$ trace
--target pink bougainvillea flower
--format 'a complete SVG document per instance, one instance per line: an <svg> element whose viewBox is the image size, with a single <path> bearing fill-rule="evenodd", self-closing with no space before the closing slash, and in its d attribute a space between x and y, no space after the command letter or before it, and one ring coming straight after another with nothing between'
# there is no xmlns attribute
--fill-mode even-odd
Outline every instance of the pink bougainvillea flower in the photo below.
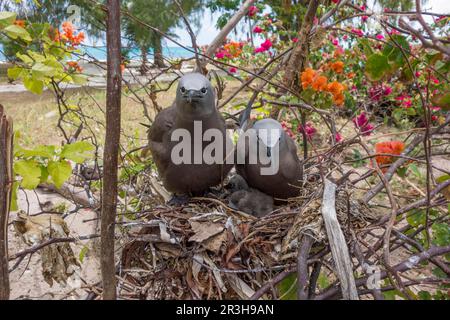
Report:
<svg viewBox="0 0 450 320"><path fill-rule="evenodd" d="M366 6L365 5L361 5L363 6L360 6L360 10L365 11L366 10Z"/></svg>
<svg viewBox="0 0 450 320"><path fill-rule="evenodd" d="M339 44L339 43L338 39L334 38L332 41L333 45L338 46Z"/></svg>
<svg viewBox="0 0 450 320"><path fill-rule="evenodd" d="M345 34L343 37L343 40L347 40L348 38L347 34L346 36Z"/></svg>
<svg viewBox="0 0 450 320"><path fill-rule="evenodd" d="M436 112L441 110L441 107L437 106L433 106L432 105L431 110Z"/></svg>
<svg viewBox="0 0 450 320"><path fill-rule="evenodd" d="M225 56L225 52L223 51L219 51L221 52L217 52L215 56L217 59L223 59Z"/></svg>
<svg viewBox="0 0 450 320"><path fill-rule="evenodd" d="M353 28L351 30L352 34L353 33L360 37L363 37L364 35L363 31L359 29Z"/></svg>
<svg viewBox="0 0 450 320"><path fill-rule="evenodd" d="M408 108L412 107L412 102L409 98L408 100L404 100L403 103L403 107Z"/></svg>
<svg viewBox="0 0 450 320"><path fill-rule="evenodd" d="M393 29L388 32L390 36L391 35L396 35L401 33L395 29Z"/></svg>
<svg viewBox="0 0 450 320"><path fill-rule="evenodd" d="M392 89L391 87L387 86L385 88L384 86L383 93L385 96L386 96L391 94L393 90Z"/></svg>
<svg viewBox="0 0 450 320"><path fill-rule="evenodd" d="M421 73L418 71L416 71L415 74L416 77L420 77Z"/></svg>
<svg viewBox="0 0 450 320"><path fill-rule="evenodd" d="M282 120L281 125L283 129L288 135L289 136L292 138L294 138L295 135L294 134L292 130L292 126L291 124L286 122L287 121L283 121Z"/></svg>
<svg viewBox="0 0 450 320"><path fill-rule="evenodd" d="M253 30L254 33L262 33L264 31L261 27L257 26L255 26Z"/></svg>
<svg viewBox="0 0 450 320"><path fill-rule="evenodd" d="M432 115L431 118L432 121L437 121L438 120L438 116L436 115Z"/></svg>
<svg viewBox="0 0 450 320"><path fill-rule="evenodd" d="M292 37L292 42L296 43L300 40L296 37L294 37L293 39Z"/></svg>
<svg viewBox="0 0 450 320"><path fill-rule="evenodd" d="M358 128L361 134L366 135L370 135L372 130L374 129L373 124L372 126L369 122L369 120L364 112L362 112L362 113L353 119L353 122L356 127L357 128Z"/></svg>
<svg viewBox="0 0 450 320"><path fill-rule="evenodd" d="M369 16L365 15L361 17L362 21L365 22L368 20Z"/></svg>
<svg viewBox="0 0 450 320"><path fill-rule="evenodd" d="M342 141L343 139L343 138L339 132L338 131L335 135L335 139L336 143L338 143Z"/></svg>
<svg viewBox="0 0 450 320"><path fill-rule="evenodd" d="M376 38L379 40L384 40L385 38L382 34L378 34L377 36L376 34Z"/></svg>
<svg viewBox="0 0 450 320"><path fill-rule="evenodd" d="M261 47L265 49L265 50L269 50L272 46L272 43L270 39L268 39L264 41L261 45Z"/></svg>
<svg viewBox="0 0 450 320"><path fill-rule="evenodd" d="M301 133L305 133L307 137L309 140L316 134L317 130L310 122L306 123L304 129L303 128L303 127L300 123L297 129L298 132Z"/></svg>
<svg viewBox="0 0 450 320"><path fill-rule="evenodd" d="M379 101L381 97L382 91L380 87L379 86L375 86L368 89L369 97L370 97L372 101Z"/></svg>
<svg viewBox="0 0 450 320"><path fill-rule="evenodd" d="M229 70L230 73L236 73L237 72L237 68L235 67L231 67Z"/></svg>
<svg viewBox="0 0 450 320"><path fill-rule="evenodd" d="M320 20L316 17L314 17L313 22L314 25L318 25L319 21Z"/></svg>
<svg viewBox="0 0 450 320"><path fill-rule="evenodd" d="M439 81L436 77L432 76L430 78L433 83L438 84L439 84Z"/></svg>
<svg viewBox="0 0 450 320"><path fill-rule="evenodd" d="M257 53L261 53L267 51L265 49L261 47L257 47L254 52Z"/></svg>
<svg viewBox="0 0 450 320"><path fill-rule="evenodd" d="M252 6L249 8L248 15L248 16L252 17L255 16L258 11L258 8L256 6Z"/></svg>
<svg viewBox="0 0 450 320"><path fill-rule="evenodd" d="M332 0L333 3L338 4L339 4L340 0Z"/></svg>

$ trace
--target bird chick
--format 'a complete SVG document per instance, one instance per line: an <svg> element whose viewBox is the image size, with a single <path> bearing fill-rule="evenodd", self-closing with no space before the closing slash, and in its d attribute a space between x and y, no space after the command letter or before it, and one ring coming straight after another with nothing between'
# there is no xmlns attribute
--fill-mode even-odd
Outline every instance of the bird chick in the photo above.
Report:
<svg viewBox="0 0 450 320"><path fill-rule="evenodd" d="M234 175L230 180L228 187L232 193L228 198L229 204L233 209L245 212L259 218L263 217L273 211L274 201L272 197L263 193L257 189L249 188L247 183L243 177L239 175Z"/></svg>

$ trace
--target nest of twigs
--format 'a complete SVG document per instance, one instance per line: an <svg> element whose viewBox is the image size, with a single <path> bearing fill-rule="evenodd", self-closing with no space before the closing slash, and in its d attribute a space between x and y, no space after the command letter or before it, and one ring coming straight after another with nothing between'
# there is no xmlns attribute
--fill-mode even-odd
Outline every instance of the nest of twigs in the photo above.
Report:
<svg viewBox="0 0 450 320"><path fill-rule="evenodd" d="M302 188L302 194L263 218L256 218L228 207L226 200L216 197L193 198L186 207L172 207L165 205L163 199L159 204L153 200L148 205L146 212L128 232L121 256L121 293L123 297L142 299L231 299L236 298L247 299L253 297L259 289L281 271L295 268L299 241L305 233L313 237L315 241L310 253L310 259L322 257L329 252L327 238L321 213L323 185L319 176L311 174ZM336 210L338 219L347 240L350 241L349 234L367 226L374 217L370 209L352 197L348 186L344 184L338 190L336 201ZM267 297L272 297L273 291L268 291Z"/></svg>

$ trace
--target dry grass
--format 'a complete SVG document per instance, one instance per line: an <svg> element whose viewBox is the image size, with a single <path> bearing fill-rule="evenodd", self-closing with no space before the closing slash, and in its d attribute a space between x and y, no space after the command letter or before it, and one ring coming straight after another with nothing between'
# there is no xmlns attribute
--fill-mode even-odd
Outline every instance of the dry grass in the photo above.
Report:
<svg viewBox="0 0 450 320"><path fill-rule="evenodd" d="M28 147L43 144L61 144L64 140L63 135L57 127L59 115L56 99L51 91L46 91L41 95L36 95L29 92L11 93L0 93L0 101L4 106L8 115L12 117L15 131L19 133L21 146ZM69 104L81 106L84 114L93 119L89 122L101 140L104 129L101 125L104 121L104 113L106 102L105 89L82 88L66 90L66 96ZM131 137L145 143L147 128L142 124L150 124L144 115L142 103L128 89L124 87L122 102L122 123L123 137ZM163 108L171 105L175 96L175 85L166 92L160 92L157 96L158 105ZM143 90L137 90L137 94L146 101L149 106L149 116L154 119L155 111L151 101ZM225 97L241 84L237 81L227 81L227 85L224 95ZM244 99L248 93L243 93L233 100ZM68 128L69 133L73 132L76 128Z"/></svg>

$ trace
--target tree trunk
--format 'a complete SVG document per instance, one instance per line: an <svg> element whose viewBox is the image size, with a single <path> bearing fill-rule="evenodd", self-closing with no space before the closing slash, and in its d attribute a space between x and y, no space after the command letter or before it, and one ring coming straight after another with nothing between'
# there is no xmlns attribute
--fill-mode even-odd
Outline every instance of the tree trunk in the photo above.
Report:
<svg viewBox="0 0 450 320"><path fill-rule="evenodd" d="M107 23L107 82L106 105L106 134L104 152L103 156L104 162L101 220L101 267L103 287L103 300L112 300L116 299L116 285L114 252L116 207L117 205L117 192L118 160L120 136L121 114L121 66L120 11L120 0L108 0L107 5L108 10Z"/></svg>
<svg viewBox="0 0 450 320"><path fill-rule="evenodd" d="M141 75L145 75L149 70L148 63L148 54L149 50L147 47L143 46L141 46L141 57L142 61L139 72L140 70Z"/></svg>
<svg viewBox="0 0 450 320"><path fill-rule="evenodd" d="M162 50L162 40L161 36L157 35L157 39L155 40L154 47L154 64L159 68L165 68L166 66L164 62L164 60Z"/></svg>
<svg viewBox="0 0 450 320"><path fill-rule="evenodd" d="M286 66L283 81L284 86L290 89L297 91L301 90L299 75L305 68L309 51L309 41L308 36L313 26L313 22L319 5L319 0L310 0L307 11L303 19L299 32L299 41L295 44ZM272 108L270 115L271 118L276 119L279 112L279 108ZM284 93L285 90L282 90L278 93Z"/></svg>
<svg viewBox="0 0 450 320"><path fill-rule="evenodd" d="M294 47L287 65L285 71L283 82L285 86L291 89L296 90L300 90L300 82L298 78L299 73L304 70L309 50L309 42L308 37L313 25L313 21L316 14L318 8L319 2L318 0L311 0L308 6L308 8L303 20L299 33L299 40Z"/></svg>
<svg viewBox="0 0 450 320"><path fill-rule="evenodd" d="M7 118L3 110L3 106L0 104L0 300L8 300L10 295L9 276L8 249L8 229L8 219L11 199L12 183L13 179L12 174L12 159L13 137L12 120Z"/></svg>

